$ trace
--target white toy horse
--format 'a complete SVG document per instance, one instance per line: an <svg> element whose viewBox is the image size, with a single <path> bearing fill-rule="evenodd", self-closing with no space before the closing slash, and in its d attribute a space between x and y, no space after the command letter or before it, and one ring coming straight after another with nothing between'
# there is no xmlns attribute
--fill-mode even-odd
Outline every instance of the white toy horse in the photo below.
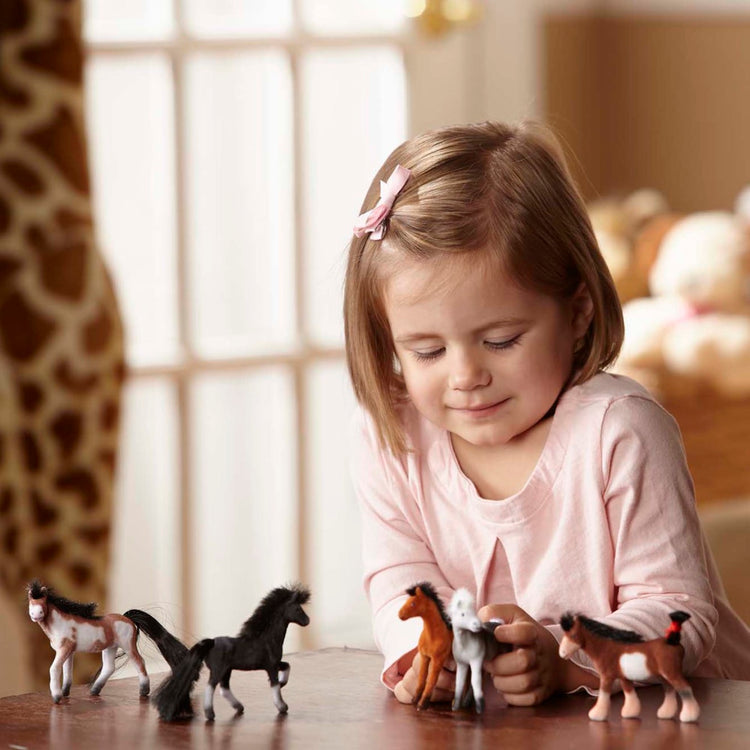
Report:
<svg viewBox="0 0 750 750"><path fill-rule="evenodd" d="M102 670L90 689L91 694L98 695L114 670L116 653L119 646L132 658L138 672L140 694L143 698L149 694L150 685L144 662L136 647L138 629L130 619L118 614L95 615L95 603L83 604L68 600L35 580L27 586L29 615L32 621L38 623L49 639L56 655L50 668L50 690L54 702L59 703L62 698L69 695L72 682L73 655L75 651L102 653Z"/></svg>
<svg viewBox="0 0 750 750"><path fill-rule="evenodd" d="M494 629L505 621L498 619L482 623L476 612L474 598L467 589L461 588L454 593L449 607L453 633L453 641L452 650L457 669L456 673L455 690L452 709L456 710L469 704L470 698L467 693L466 701L462 701L469 668L471 668L471 690L473 694L476 713L482 713L484 709L484 700L482 686L482 666L484 661L489 661L499 654L511 650L509 645L498 642L494 636Z"/></svg>

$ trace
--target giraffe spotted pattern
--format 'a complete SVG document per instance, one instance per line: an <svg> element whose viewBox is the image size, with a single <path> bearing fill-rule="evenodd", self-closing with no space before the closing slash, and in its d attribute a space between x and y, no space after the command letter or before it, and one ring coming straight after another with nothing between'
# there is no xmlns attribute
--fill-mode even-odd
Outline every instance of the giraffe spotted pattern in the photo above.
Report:
<svg viewBox="0 0 750 750"><path fill-rule="evenodd" d="M113 289L94 241L83 113L81 19L81 0L1 0L0 5L0 583L15 602L26 581L39 576L80 601L105 601L114 469L116 464L120 398L125 371L121 320ZM46 685L48 666L47 648L37 629L29 629L37 686Z"/></svg>

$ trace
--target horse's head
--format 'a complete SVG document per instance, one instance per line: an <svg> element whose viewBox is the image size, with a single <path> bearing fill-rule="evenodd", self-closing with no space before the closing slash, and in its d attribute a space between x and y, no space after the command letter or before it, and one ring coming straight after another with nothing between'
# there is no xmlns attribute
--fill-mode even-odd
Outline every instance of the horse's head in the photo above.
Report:
<svg viewBox="0 0 750 750"><path fill-rule="evenodd" d="M409 588L405 592L409 597L399 610L399 618L405 620L419 615L427 622L442 622L445 628L450 629L451 625L446 614L441 600L437 592L430 582L423 581Z"/></svg>
<svg viewBox="0 0 750 750"><path fill-rule="evenodd" d="M424 610L424 605L426 597L419 585L407 590L409 597L400 609L398 615L401 620L405 620L421 615Z"/></svg>
<svg viewBox="0 0 750 750"><path fill-rule="evenodd" d="M28 610L31 621L38 623L44 621L48 613L48 606L47 597L48 589L37 580L33 580L27 587L28 601Z"/></svg>
<svg viewBox="0 0 750 750"><path fill-rule="evenodd" d="M284 609L284 616L287 621L304 627L308 625L310 621L309 617L302 607L310 600L310 593L308 589L300 586L290 589L291 595Z"/></svg>
<svg viewBox="0 0 750 750"><path fill-rule="evenodd" d="M562 658L568 658L584 645L584 636L582 626L578 616L571 613L566 613L561 617L560 624L564 634L559 646L559 656Z"/></svg>
<svg viewBox="0 0 750 750"><path fill-rule="evenodd" d="M449 611L452 624L455 629L462 629L477 633L482 630L482 623L476 612L474 598L468 590L464 588L459 588L454 594L451 600Z"/></svg>

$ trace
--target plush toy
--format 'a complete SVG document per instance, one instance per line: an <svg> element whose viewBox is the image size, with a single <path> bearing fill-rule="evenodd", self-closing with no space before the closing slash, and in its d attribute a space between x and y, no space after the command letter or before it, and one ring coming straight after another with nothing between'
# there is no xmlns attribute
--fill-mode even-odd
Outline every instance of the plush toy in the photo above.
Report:
<svg viewBox="0 0 750 750"><path fill-rule="evenodd" d="M617 287L618 295L622 301L647 294L647 275L648 269L634 251L637 246L644 248L646 244L637 240L646 229L651 226L654 220L665 215L668 209L665 199L657 190L643 189L634 192L624 198L610 197L600 199L589 204L588 211L596 239Z"/></svg>
<svg viewBox="0 0 750 750"><path fill-rule="evenodd" d="M616 370L629 374L633 371L663 368L670 372L704 381L726 396L750 395L750 215L718 211L697 213L674 220L662 234L648 277L650 296L631 300L624 304L625 338ZM747 211L750 200L738 200L738 209Z"/></svg>
<svg viewBox="0 0 750 750"><path fill-rule="evenodd" d="M451 654L453 635L451 624L435 588L428 582L423 581L405 590L408 597L398 613L399 619L404 620L419 616L423 621L423 629L418 642L418 652L422 658L414 700L420 710L426 708L429 704L440 673L446 660Z"/></svg>
<svg viewBox="0 0 750 750"><path fill-rule="evenodd" d="M681 722L695 722L699 718L700 708L682 671L684 648L680 643L681 624L691 617L687 612L676 611L669 614L671 622L663 638L645 640L636 632L617 629L579 614L564 614L560 621L564 634L559 647L560 658L567 658L580 649L589 656L600 676L600 686L596 704L588 713L590 720L605 721L608 717L613 682L619 678L623 688L625 699L621 714L623 718L637 718L640 714L641 706L632 682L658 678L663 682L665 693L663 702L657 713L659 719L671 719L678 713L677 693L683 702L679 717Z"/></svg>
<svg viewBox="0 0 750 750"><path fill-rule="evenodd" d="M456 677L454 698L452 706L453 711L469 705L470 701L465 699L465 690L470 670L470 689L466 694L467 699L472 694L476 713L483 713L485 705L482 687L482 666L485 661L490 661L497 655L511 650L511 645L501 643L494 637L494 629L505 622L501 619L493 619L487 622L480 621L476 611L474 598L466 588L458 588L451 599L449 610L453 631L452 653L456 664Z"/></svg>

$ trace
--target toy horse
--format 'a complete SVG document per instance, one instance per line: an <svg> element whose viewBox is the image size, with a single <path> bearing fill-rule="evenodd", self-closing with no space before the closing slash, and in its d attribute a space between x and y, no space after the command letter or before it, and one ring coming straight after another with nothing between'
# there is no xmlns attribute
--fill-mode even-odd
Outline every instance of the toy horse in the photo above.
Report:
<svg viewBox="0 0 750 750"><path fill-rule="evenodd" d="M245 709L230 690L229 681L233 670L266 670L273 693L273 701L279 713L285 714L289 708L281 696L281 689L288 681L291 665L281 660L283 643L288 625L292 622L304 627L309 624L309 617L301 607L309 601L310 593L305 587L277 587L263 599L253 614L243 625L238 637L221 637L204 639L192 647L182 661L174 668L171 676L164 681L154 693L153 700L163 720L168 721L192 715L189 698L193 685L198 679L203 662L209 667L209 677L204 696L204 712L207 721L214 721L213 697L216 688L219 684L221 693L240 715Z"/></svg>
<svg viewBox="0 0 750 750"><path fill-rule="evenodd" d="M453 636L451 626L438 595L430 583L422 582L406 590L409 598L399 611L399 617L402 621L419 615L423 621L423 629L418 642L418 652L422 658L414 701L419 709L423 709L428 705L441 670L451 651Z"/></svg>
<svg viewBox="0 0 750 750"><path fill-rule="evenodd" d="M96 603L85 604L74 602L56 594L53 590L34 580L27 586L29 615L31 620L39 624L56 653L50 669L50 691L55 704L69 695L72 683L73 656L76 651L102 653L102 668L90 689L91 695L98 695L114 671L116 654L119 647L132 658L139 675L139 688L141 697L149 695L150 685L144 662L136 646L137 627L129 618L118 614L95 615Z"/></svg>
<svg viewBox="0 0 750 750"><path fill-rule="evenodd" d="M122 614L135 624L139 632L141 631L155 643L162 655L168 663L172 671L185 659L189 651L188 647L164 628L153 616L139 609L132 609ZM189 694L186 695L183 704L177 708L177 713L181 716L192 716L193 712Z"/></svg>
<svg viewBox="0 0 750 750"><path fill-rule="evenodd" d="M682 673L683 647L680 643L681 624L691 616L686 612L676 611L669 614L671 623L664 637L646 641L635 632L616 629L581 615L564 614L560 623L565 634L560 643L559 653L562 658L567 658L580 648L590 657L600 675L600 687L597 702L588 714L590 719L600 721L607 720L613 681L619 677L624 691L624 704L621 712L622 718L637 718L640 714L641 706L633 685L634 680L641 681L656 677L664 683L665 697L657 713L659 719L672 719L678 711L676 690L683 702L679 718L682 722L698 721L700 709L689 684Z"/></svg>
<svg viewBox="0 0 750 750"><path fill-rule="evenodd" d="M490 660L499 654L511 650L511 645L499 643L494 635L494 629L505 622L500 619L482 622L476 612L474 598L466 588L457 589L451 600L449 610L453 631L452 653L456 664L456 678L454 698L452 707L454 711L469 704L469 694L466 701L462 702L468 672L471 668L471 693L473 693L476 713L483 713L485 704L482 687L482 665L485 660Z"/></svg>

